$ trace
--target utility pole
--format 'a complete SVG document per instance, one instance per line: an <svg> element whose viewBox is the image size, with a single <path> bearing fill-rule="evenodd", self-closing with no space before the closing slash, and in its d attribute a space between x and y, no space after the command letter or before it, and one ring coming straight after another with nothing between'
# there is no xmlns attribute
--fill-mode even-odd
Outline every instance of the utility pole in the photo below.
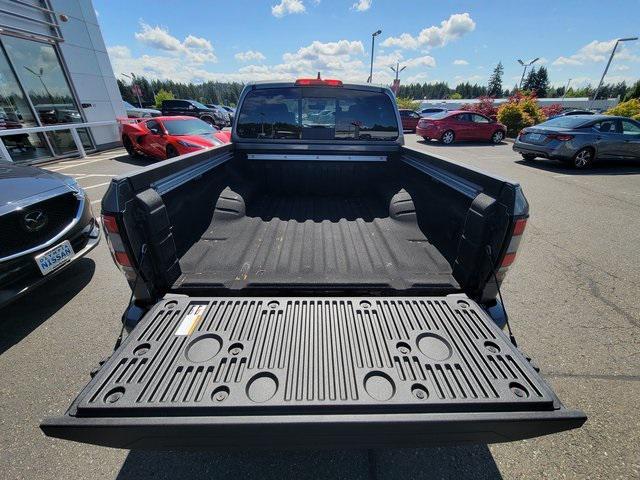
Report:
<svg viewBox="0 0 640 480"><path fill-rule="evenodd" d="M521 80L519 85L519 89L522 89L522 85L524 81L525 75L528 67L529 67L539 60L539 56L533 60L527 63L525 63L520 59L517 60L520 65L524 67L524 68Z"/></svg>
<svg viewBox="0 0 640 480"><path fill-rule="evenodd" d="M376 32L372 33L372 39L371 54L370 71L370 75L367 81L367 83L372 83L373 72L374 54L375 41L375 37L381 34L382 30L378 29Z"/></svg>
<svg viewBox="0 0 640 480"><path fill-rule="evenodd" d="M392 90L397 97L397 95L399 90L400 82L399 77L399 73L403 71L406 67L406 66L401 67L400 69L399 62L397 62L396 67L390 66L390 68L395 74L395 79L392 86Z"/></svg>
<svg viewBox="0 0 640 480"><path fill-rule="evenodd" d="M568 91L569 87L570 84L572 79L570 77L569 79L566 86L562 96L561 101L565 101L564 100Z"/></svg>
<svg viewBox="0 0 640 480"><path fill-rule="evenodd" d="M614 56L619 43L627 41L633 41L638 40L638 37L630 37L626 38L617 39L608 61L606 65L598 86L595 92L592 100L589 106L591 106L596 99L602 87L604 80Z"/></svg>

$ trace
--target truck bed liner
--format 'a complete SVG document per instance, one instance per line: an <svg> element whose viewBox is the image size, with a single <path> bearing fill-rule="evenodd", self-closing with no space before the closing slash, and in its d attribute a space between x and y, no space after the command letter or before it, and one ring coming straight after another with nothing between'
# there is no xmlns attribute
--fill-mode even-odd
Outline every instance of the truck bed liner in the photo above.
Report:
<svg viewBox="0 0 640 480"><path fill-rule="evenodd" d="M228 188L219 197L210 225L202 236L180 259L182 274L174 284L174 289L204 286L231 289L284 286L288 288L321 286L332 289L373 287L399 290L428 289L432 292L453 292L459 289L448 262L418 228L411 198L405 191L393 197L391 208L394 213L390 215L390 202L372 195L334 197L256 194L248 202L239 194Z"/></svg>
<svg viewBox="0 0 640 480"><path fill-rule="evenodd" d="M127 448L250 446L346 445L397 445L477 441L485 442L515 440L578 427L586 420L581 412L567 411L528 362L478 306L462 294L443 297L276 298L254 297L232 298L179 298L163 300L146 316L75 401L65 417L44 421L42 428L48 435L91 443Z"/></svg>

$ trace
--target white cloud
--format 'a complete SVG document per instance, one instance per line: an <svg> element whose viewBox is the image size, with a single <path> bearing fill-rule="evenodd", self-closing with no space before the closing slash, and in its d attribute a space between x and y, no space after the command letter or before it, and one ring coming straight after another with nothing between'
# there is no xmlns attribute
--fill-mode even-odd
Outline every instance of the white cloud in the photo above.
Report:
<svg viewBox="0 0 640 480"><path fill-rule="evenodd" d="M405 61L401 64L407 66L407 68L414 68L419 66L436 67L436 61L432 56L426 55L424 56L416 57Z"/></svg>
<svg viewBox="0 0 640 480"><path fill-rule="evenodd" d="M111 59L123 58L127 58L131 56L131 50L126 46L115 45L117 46L112 46L107 48L107 52Z"/></svg>
<svg viewBox="0 0 640 480"><path fill-rule="evenodd" d="M405 59L402 53L398 50L397 50L389 54L376 56L374 63L375 67L395 67L398 62L401 67L406 66L407 68L426 67L436 67L436 61L432 56L428 55Z"/></svg>
<svg viewBox="0 0 640 480"><path fill-rule="evenodd" d="M177 38L171 35L166 28L158 26L153 27L143 22L140 24L142 31L135 33L135 38L145 45L155 49L165 51L177 56L183 56L187 62L198 64L217 62L213 47L210 41L204 38L188 35L182 42Z"/></svg>
<svg viewBox="0 0 640 480"><path fill-rule="evenodd" d="M420 46L439 47L459 38L475 29L476 24L467 12L460 14L453 14L448 19L441 22L439 26L432 26L424 29L415 37L408 33L404 33L397 37L389 37L382 42L382 46L392 46L409 49L415 49Z"/></svg>
<svg viewBox="0 0 640 480"><path fill-rule="evenodd" d="M585 65L591 63L604 62L610 55L616 42L615 39L607 41L599 41L595 40L579 49L576 53L568 57L561 56L554 60L553 65L562 66L568 65L573 66ZM631 53L624 44L620 44L616 52L616 60L640 61L640 57Z"/></svg>
<svg viewBox="0 0 640 480"><path fill-rule="evenodd" d="M463 59L457 59L453 61L454 66L455 65L462 66L469 65L469 62Z"/></svg>
<svg viewBox="0 0 640 480"><path fill-rule="evenodd" d="M235 54L235 58L240 61L244 62L253 61L261 61L267 59L262 53L258 51L248 50L248 51Z"/></svg>
<svg viewBox="0 0 640 480"><path fill-rule="evenodd" d="M362 12L370 9L370 8L372 4L372 0L359 0L359 1L355 3L352 5L352 9Z"/></svg>
<svg viewBox="0 0 640 480"><path fill-rule="evenodd" d="M281 0L280 3L271 7L272 15L278 18L280 18L288 14L298 14L307 11L302 1L303 0Z"/></svg>

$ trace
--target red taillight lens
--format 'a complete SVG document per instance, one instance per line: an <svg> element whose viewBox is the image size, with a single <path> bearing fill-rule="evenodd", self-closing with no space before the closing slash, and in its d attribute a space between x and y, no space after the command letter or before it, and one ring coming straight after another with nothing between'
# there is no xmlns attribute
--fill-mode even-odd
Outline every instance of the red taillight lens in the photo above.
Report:
<svg viewBox="0 0 640 480"><path fill-rule="evenodd" d="M561 141L568 141L574 138L574 136L573 135L565 134L549 134L546 136L550 139L555 139Z"/></svg>
<svg viewBox="0 0 640 480"><path fill-rule="evenodd" d="M116 220L114 216L110 215L102 215L102 223L107 232L112 233L119 233L119 232Z"/></svg>
<svg viewBox="0 0 640 480"><path fill-rule="evenodd" d="M130 268L132 267L132 263L125 249L119 229L115 215L102 214L102 223L104 227L106 239L113 258L115 262L119 267Z"/></svg>
<svg viewBox="0 0 640 480"><path fill-rule="evenodd" d="M507 253L504 258L501 264L501 267L507 267L511 265L515 260L516 256L515 252L511 253Z"/></svg>
<svg viewBox="0 0 640 480"><path fill-rule="evenodd" d="M526 227L527 222L527 218L518 218L515 222L511 239L505 255L500 265L500 268L505 268L510 266L515 261L517 252L524 232Z"/></svg>
<svg viewBox="0 0 640 480"><path fill-rule="evenodd" d="M318 78L306 78L304 79L297 79L295 83L296 86L324 86L341 87L343 86L343 82L339 80L333 79L327 79L323 80Z"/></svg>
<svg viewBox="0 0 640 480"><path fill-rule="evenodd" d="M526 227L527 221L527 219L518 219L515 223L513 234L513 236L517 236L522 235Z"/></svg>

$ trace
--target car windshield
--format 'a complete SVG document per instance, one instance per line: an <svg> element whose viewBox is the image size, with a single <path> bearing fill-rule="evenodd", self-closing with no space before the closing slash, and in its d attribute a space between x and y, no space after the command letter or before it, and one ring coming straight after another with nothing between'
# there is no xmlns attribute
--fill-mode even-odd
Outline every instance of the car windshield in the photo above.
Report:
<svg viewBox="0 0 640 480"><path fill-rule="evenodd" d="M212 133L216 131L211 125L199 119L194 118L192 119L185 119L165 120L163 121L166 131L171 135L200 135Z"/></svg>
<svg viewBox="0 0 640 480"><path fill-rule="evenodd" d="M304 140L395 140L399 134L395 107L389 97L379 91L371 91L342 88L310 87L259 88L248 93L241 107L237 128L238 135L243 138L299 139Z"/></svg>
<svg viewBox="0 0 640 480"><path fill-rule="evenodd" d="M545 127L570 128L575 128L580 126L593 119L591 118L583 118L577 115L572 116L566 116L556 117L539 124L538 126Z"/></svg>

